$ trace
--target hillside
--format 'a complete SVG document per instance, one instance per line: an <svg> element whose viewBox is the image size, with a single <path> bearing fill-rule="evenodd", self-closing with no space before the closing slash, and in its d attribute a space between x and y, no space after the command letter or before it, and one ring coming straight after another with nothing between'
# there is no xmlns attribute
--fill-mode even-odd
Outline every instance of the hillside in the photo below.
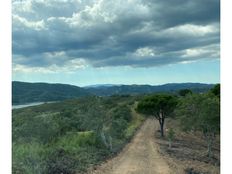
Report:
<svg viewBox="0 0 232 174"><path fill-rule="evenodd" d="M60 101L67 99L77 98L85 96L95 95L100 96L123 95L131 95L146 94L162 92L166 92L175 93L181 89L190 89L194 92L198 93L201 92L205 92L214 86L212 84L192 83L172 83L161 85L154 86L150 85L95 85L84 87L80 87L72 85L62 84L37 83L32 83L22 82L13 81L13 91L12 96L13 94L12 104L22 104L36 102Z"/></svg>
<svg viewBox="0 0 232 174"><path fill-rule="evenodd" d="M213 87L213 84L192 83L191 83L171 83L167 84L154 86L150 85L114 85L116 86L110 85L112 86L101 85L86 87L84 88L89 92L96 95L101 96L107 96L121 94L128 94L132 95L141 94L146 94L160 92L169 92L174 93L181 89L190 89L194 92L198 93L201 92L205 92L209 90L209 89Z"/></svg>
<svg viewBox="0 0 232 174"><path fill-rule="evenodd" d="M98 164L110 157L116 155L132 137L137 129L142 123L144 119L141 115L135 114L134 107L135 98L130 96L126 97L115 96L109 97L100 97L92 96L83 98L54 103L49 103L38 106L34 106L26 108L13 110L12 117L12 128L13 160L13 173L34 174L38 173L57 174L69 174L84 173L88 168Z"/></svg>
<svg viewBox="0 0 232 174"><path fill-rule="evenodd" d="M15 104L22 104L36 102L58 101L59 101L72 98L76 98L84 96L88 96L91 94L84 89L76 86L63 84L58 84L38 83L30 83L14 81L13 83L12 81L12 103Z"/></svg>

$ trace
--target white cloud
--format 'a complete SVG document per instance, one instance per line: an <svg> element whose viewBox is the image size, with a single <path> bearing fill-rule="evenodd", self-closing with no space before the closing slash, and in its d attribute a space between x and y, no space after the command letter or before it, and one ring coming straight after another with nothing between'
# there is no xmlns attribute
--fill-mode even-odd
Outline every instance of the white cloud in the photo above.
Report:
<svg viewBox="0 0 232 174"><path fill-rule="evenodd" d="M194 58L198 57L205 58L218 58L220 57L219 48L220 47L219 44L212 44L214 45L203 46L205 47L190 48L182 51L182 56L180 57L185 58Z"/></svg>
<svg viewBox="0 0 232 174"><path fill-rule="evenodd" d="M22 25L29 28L36 30L44 30L46 29L44 20L36 21L29 21L25 18L21 17L17 15L12 15L13 21L13 23L20 25L18 26Z"/></svg>
<svg viewBox="0 0 232 174"><path fill-rule="evenodd" d="M140 48L135 51L135 55L141 57L150 57L151 55L151 57L155 56L155 54L154 50L148 47L142 47L144 48Z"/></svg>
<svg viewBox="0 0 232 174"><path fill-rule="evenodd" d="M198 36L203 36L205 35L219 32L219 26L216 24L211 24L203 26L201 25L189 24L186 24L182 25L169 28L163 31L165 34L177 36L179 35L183 35Z"/></svg>
<svg viewBox="0 0 232 174"><path fill-rule="evenodd" d="M14 63L13 66L13 72L15 73L19 72L28 73L45 73L43 74L50 73L60 73L58 72L72 73L80 69L84 69L84 68L88 67L88 66L85 60L80 58L81 59L75 59L68 61L63 65L59 65L53 64L47 67L33 67L25 65L17 64Z"/></svg>
<svg viewBox="0 0 232 174"><path fill-rule="evenodd" d="M22 12L31 12L29 13L35 12L32 10L32 6L33 2L32 0L19 0L21 1L15 0L15 1L13 0L12 4L12 8L13 12L19 12L17 13Z"/></svg>

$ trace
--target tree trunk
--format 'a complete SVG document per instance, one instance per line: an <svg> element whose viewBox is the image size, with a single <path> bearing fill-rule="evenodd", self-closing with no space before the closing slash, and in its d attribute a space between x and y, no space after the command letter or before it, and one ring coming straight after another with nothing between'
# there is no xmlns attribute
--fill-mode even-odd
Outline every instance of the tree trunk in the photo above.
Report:
<svg viewBox="0 0 232 174"><path fill-rule="evenodd" d="M163 131L164 127L164 121L161 121L160 125L161 137L164 137L164 129Z"/></svg>
<svg viewBox="0 0 232 174"><path fill-rule="evenodd" d="M102 130L101 134L101 138L103 142L107 149L108 147L108 146L104 132Z"/></svg>
<svg viewBox="0 0 232 174"><path fill-rule="evenodd" d="M208 147L207 154L210 159L212 156L212 139L213 138L209 137L208 142Z"/></svg>
<svg viewBox="0 0 232 174"><path fill-rule="evenodd" d="M157 118L159 122L160 126L161 137L164 137L164 129L163 131L164 127L164 123L165 119L163 112L162 114L162 110L161 109Z"/></svg>
<svg viewBox="0 0 232 174"><path fill-rule="evenodd" d="M113 148L112 145L112 138L113 137L109 136L109 144L110 150L111 152Z"/></svg>
<svg viewBox="0 0 232 174"><path fill-rule="evenodd" d="M164 137L164 120L165 118L161 110L159 114L156 118L159 120L160 127L160 131L161 137Z"/></svg>

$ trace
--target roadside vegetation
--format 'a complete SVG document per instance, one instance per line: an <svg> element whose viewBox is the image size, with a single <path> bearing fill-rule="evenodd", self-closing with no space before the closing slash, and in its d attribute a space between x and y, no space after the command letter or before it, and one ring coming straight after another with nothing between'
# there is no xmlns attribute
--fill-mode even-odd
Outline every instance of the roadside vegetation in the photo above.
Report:
<svg viewBox="0 0 232 174"><path fill-rule="evenodd" d="M219 173L220 163L220 85L216 84L212 89L205 93L193 93L191 90L187 89L180 90L176 95L161 94L149 95L140 100L138 104L137 111L148 117L154 117L159 120L160 126L160 130L154 134L160 141L161 153L170 161L170 165L175 167L174 171L178 171L183 166L186 173L215 173L215 174ZM179 163L177 164L178 159Z"/></svg>
<svg viewBox="0 0 232 174"><path fill-rule="evenodd" d="M135 98L128 95L123 96L101 97L89 97L56 103L50 103L21 109L13 110L13 117L12 121L13 127L13 174L41 174L45 173L49 174L60 173L67 174L80 173L84 173L87 169L92 167L120 151L125 144L130 140L136 130L145 119L137 114L133 111Z"/></svg>

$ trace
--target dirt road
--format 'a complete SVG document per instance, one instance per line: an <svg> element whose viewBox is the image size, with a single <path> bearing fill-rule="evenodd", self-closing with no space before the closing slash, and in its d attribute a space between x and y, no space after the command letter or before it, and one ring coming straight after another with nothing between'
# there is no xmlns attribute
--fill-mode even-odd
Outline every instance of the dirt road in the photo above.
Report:
<svg viewBox="0 0 232 174"><path fill-rule="evenodd" d="M148 119L144 123L131 142L124 149L118 156L112 159L105 163L96 170L90 173L95 174L167 174L171 173L168 165L159 153L158 150L158 145L156 144L156 140L154 136L154 131L159 129L158 121L152 119Z"/></svg>

